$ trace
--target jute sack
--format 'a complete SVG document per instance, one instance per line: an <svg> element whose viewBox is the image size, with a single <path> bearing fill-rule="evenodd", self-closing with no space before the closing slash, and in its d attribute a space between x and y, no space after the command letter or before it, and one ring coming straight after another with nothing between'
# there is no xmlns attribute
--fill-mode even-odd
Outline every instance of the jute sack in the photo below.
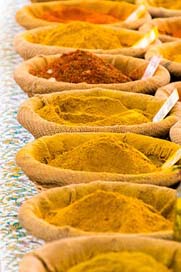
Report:
<svg viewBox="0 0 181 272"><path fill-rule="evenodd" d="M73 48L57 46L53 45L52 46L48 45L41 44L41 39L52 30L58 26L47 26L45 27L40 27L30 30L17 34L14 40L14 46L16 50L24 59L28 59L41 54L48 55L59 54L71 52L76 50L78 48ZM115 55L119 54L136 57L143 57L145 52L146 52L147 48L137 48L131 47L145 35L138 31L121 28L120 29L112 28L111 31L115 31L123 45L122 48L103 50L105 49L84 49L97 54L106 54ZM102 25L98 27L103 27ZM91 38L94 39L94 37Z"/></svg>
<svg viewBox="0 0 181 272"><path fill-rule="evenodd" d="M159 66L152 78L151 77L144 80L140 80L148 64L148 62L144 60L136 58L126 56L118 55L100 55L98 56L107 62L112 64L123 73L133 79L133 81L125 83L103 84L89 84L85 82L77 83L72 83L59 81L51 81L47 79L40 77L34 76L31 71L37 71L45 70L60 58L61 55L51 55L49 56L38 56L24 62L17 67L14 73L14 79L26 93L30 96L37 94L41 94L64 91L66 90L83 89L87 89L97 87L108 89L117 90L140 93L150 94L154 94L156 90L160 87L165 85L169 83L170 79L169 73L163 66Z"/></svg>
<svg viewBox="0 0 181 272"><path fill-rule="evenodd" d="M137 109L149 114L154 117L163 104L165 100L157 98L147 95L123 92L119 92L111 90L107 90L95 88L96 89L82 90L67 91L60 93L56 93L36 96L27 100L20 106L17 117L19 123L23 126L36 138L47 135L52 135L57 133L70 132L133 132L135 133L158 137L163 137L167 135L170 129L178 120L177 115L177 111L179 115L181 111L181 105L178 107L174 107L170 114L164 119L158 122L153 122L150 120L149 122L140 124L136 123L133 125L115 125L109 126L105 124L101 126L102 125L78 124L74 123L68 125L59 123L53 120L52 121L44 119L36 112L47 105L58 105L62 100L70 97L71 96L75 98L85 97L94 98L101 96L105 98L107 97L111 99L119 99L124 106L129 109ZM65 111L67 113L73 113Z"/></svg>
<svg viewBox="0 0 181 272"><path fill-rule="evenodd" d="M62 8L69 7L85 9L86 10L109 15L119 19L119 21L115 23L108 23L109 26L116 27L121 27L121 26L133 29L138 29L142 24L151 19L150 15L147 10L144 14L142 14L141 18L136 20L132 22L125 22L125 19L133 12L137 9L137 5L125 2L109 1L91 0L87 1L81 0L71 0L69 1L61 1L33 4L26 6L20 9L16 14L16 19L19 24L28 29L31 29L37 27L51 25L60 24L60 22L54 22L41 18L44 12L59 11L61 14Z"/></svg>
<svg viewBox="0 0 181 272"><path fill-rule="evenodd" d="M181 16L181 5L177 8L173 9L169 8L170 4L177 4L178 2L178 6L180 1L181 0L170 1L172 0L144 0L144 3L147 6L148 10L152 16L153 17L168 17ZM142 4L143 2L142 0L135 0L136 4Z"/></svg>
<svg viewBox="0 0 181 272"><path fill-rule="evenodd" d="M71 134L66 133L64 134L56 134L52 136L45 136L25 145L17 154L16 159L17 163L32 181L46 188L68 185L74 183L88 183L95 180L116 181L124 181L145 184L143 183L165 186L170 186L180 181L180 171L174 167L164 169L160 168L155 172L138 174L123 174L104 172L77 171L69 169L65 169L58 167L51 166L47 164L49 160L59 154L65 152L64 146L67 151L72 149L90 140L98 139L103 136L111 137L113 136L125 143L129 144L150 158L157 166L157 163L161 164L172 156L180 147L180 146L168 141L131 133L118 134L114 133L81 133Z"/></svg>
<svg viewBox="0 0 181 272"><path fill-rule="evenodd" d="M152 29L155 25L158 29L159 35L159 39L163 42L177 41L181 41L181 17L172 17L170 18L160 18L154 19L149 22L147 22L143 25L140 27L140 31L142 31L146 33Z"/></svg>
<svg viewBox="0 0 181 272"><path fill-rule="evenodd" d="M174 107L174 111L179 121L180 119L181 121L181 113L180 109L181 105L181 81L177 81L179 82L174 82L159 88L158 89L155 94L155 97L162 99L167 99L172 93L175 88L177 89L179 96L180 97L179 100Z"/></svg>
<svg viewBox="0 0 181 272"><path fill-rule="evenodd" d="M100 235L102 236L85 237L66 239L49 243L39 249L32 252L26 255L21 262L20 267L20 272L49 272L47 271L67 272L71 268L76 265L80 263L88 260L94 257L99 254L111 252L116 252L127 251L132 252L137 251L147 254L151 256L159 262L163 264L174 272L178 272L181 271L181 244L176 242L160 240L156 239L141 237L135 237L128 235L111 236L105 235Z"/></svg>
<svg viewBox="0 0 181 272"><path fill-rule="evenodd" d="M101 234L101 232L90 232L66 225L58 226L51 224L45 220L45 215L59 209L66 207L85 196L100 190L110 192L116 192L127 196L136 198L141 200L145 203L150 205L168 220L174 221L174 209L176 201L176 192L175 190L157 186L136 184L121 182L106 182L100 181L87 184L71 185L65 187L49 189L33 197L25 202L21 207L19 211L19 219L22 226L29 232L35 236L46 241L57 240L61 238L90 235ZM136 235L143 235L161 238L172 238L172 230L164 231L144 233L139 233ZM119 234L121 233L114 232L114 234Z"/></svg>
<svg viewBox="0 0 181 272"><path fill-rule="evenodd" d="M181 40L180 42L176 41L178 42L172 42L164 43L160 45L151 46L148 50L145 55L145 58L148 60L152 57L156 55L160 55L162 58L161 63L164 67L168 69L168 70L173 76L178 77L179 80L181 76L181 62L178 62L172 61L173 56L176 55L181 55Z"/></svg>
<svg viewBox="0 0 181 272"><path fill-rule="evenodd" d="M171 141L175 142L176 143L181 145L181 121L178 121L170 130L170 135Z"/></svg>

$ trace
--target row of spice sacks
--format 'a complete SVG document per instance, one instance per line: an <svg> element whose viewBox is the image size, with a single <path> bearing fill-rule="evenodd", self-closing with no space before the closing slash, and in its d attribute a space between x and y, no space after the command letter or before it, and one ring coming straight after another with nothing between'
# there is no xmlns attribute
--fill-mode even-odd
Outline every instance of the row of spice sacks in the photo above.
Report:
<svg viewBox="0 0 181 272"><path fill-rule="evenodd" d="M99 1L93 0L85 1L63 1L34 3L24 7L17 12L15 20L27 30L16 35L14 42L15 49L24 60L15 70L14 75L15 81L29 97L19 108L17 119L36 139L26 144L16 155L17 164L37 187L40 192L35 196L24 202L19 211L19 219L22 226L30 233L48 243L23 258L20 265L20 272L66 271L70 272L91 271L181 271L181 221L180 217L181 201L178 194L179 190L181 155L181 106L179 99L181 72L181 4L177 1L146 1L140 4L121 1Z"/></svg>

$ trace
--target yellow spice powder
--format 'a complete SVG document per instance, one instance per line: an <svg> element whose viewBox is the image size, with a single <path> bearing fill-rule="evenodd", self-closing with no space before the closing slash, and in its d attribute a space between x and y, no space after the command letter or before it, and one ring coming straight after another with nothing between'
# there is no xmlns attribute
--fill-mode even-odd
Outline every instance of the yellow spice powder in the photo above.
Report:
<svg viewBox="0 0 181 272"><path fill-rule="evenodd" d="M120 99L112 98L104 96L96 97L92 97L82 96L76 97L70 96L63 99L57 99L51 103L47 103L41 108L36 111L43 119L63 125L76 126L80 125L99 126L127 125L132 125L146 123L150 121L151 117L149 113L140 110L135 108L129 109L121 103Z"/></svg>
<svg viewBox="0 0 181 272"><path fill-rule="evenodd" d="M108 232L131 233L142 233L162 231L167 230L171 230L172 226L172 222L163 217L162 215L151 206L145 203L141 200L131 197L126 196L116 192L110 192L98 190L98 191L91 193L72 203L68 206L64 208L56 210L52 210L45 215L45 220L54 225L59 226L63 226L68 225L81 230L89 232Z"/></svg>
<svg viewBox="0 0 181 272"><path fill-rule="evenodd" d="M68 272L99 272L97 271L106 272L126 272L130 271L139 272L169 272L170 270L163 264L159 262L150 255L147 254L142 252L136 251L131 252L123 251L121 252L111 252L99 254L88 260L80 263L73 267L69 269L68 268Z"/></svg>
<svg viewBox="0 0 181 272"><path fill-rule="evenodd" d="M121 42L119 38L118 31L103 27L93 24L82 22L71 22L73 23L64 24L53 28L52 30L43 32L36 36L34 35L27 35L26 38L31 42L36 43L40 43L46 45L54 45L58 46L76 48L99 49L111 49L118 48L122 47Z"/></svg>
<svg viewBox="0 0 181 272"><path fill-rule="evenodd" d="M49 165L66 169L71 169L80 171L103 172L107 172L125 174L133 174L148 173L153 172L159 169L142 153L136 149L132 146L117 140L113 137L103 136L98 138L92 139L85 142L68 151L61 154L58 154L48 162Z"/></svg>

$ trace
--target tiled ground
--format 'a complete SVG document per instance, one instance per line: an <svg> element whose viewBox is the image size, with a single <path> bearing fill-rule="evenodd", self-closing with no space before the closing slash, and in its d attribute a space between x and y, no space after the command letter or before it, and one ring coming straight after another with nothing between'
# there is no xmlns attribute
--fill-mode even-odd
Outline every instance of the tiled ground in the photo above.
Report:
<svg viewBox="0 0 181 272"><path fill-rule="evenodd" d="M18 263L24 254L34 248L38 247L41 242L26 233L26 232L19 224L17 216L19 206L23 201L36 193L36 189L32 184L16 165L15 162L15 154L23 145L32 139L32 136L21 127L16 120L17 110L21 102L25 100L26 96L20 88L16 84L13 79L13 70L21 60L19 56L14 52L13 45L13 38L16 33L22 30L15 22L15 13L18 8L28 3L28 1L22 0L0 0L0 165L1 169L0 188L0 246L1 272L18 272Z"/></svg>

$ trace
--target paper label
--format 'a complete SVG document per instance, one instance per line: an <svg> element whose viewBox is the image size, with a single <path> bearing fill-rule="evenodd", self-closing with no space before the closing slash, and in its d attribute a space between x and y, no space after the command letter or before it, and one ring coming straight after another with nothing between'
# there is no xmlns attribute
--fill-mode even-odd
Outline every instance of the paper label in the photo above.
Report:
<svg viewBox="0 0 181 272"><path fill-rule="evenodd" d="M170 158L162 165L162 169L168 168L176 164L181 158L181 148L177 150L171 157L172 158Z"/></svg>
<svg viewBox="0 0 181 272"><path fill-rule="evenodd" d="M153 56L150 60L150 61L141 79L146 79L152 77L155 73L158 67L161 60L161 57L159 56Z"/></svg>
<svg viewBox="0 0 181 272"><path fill-rule="evenodd" d="M158 31L157 27L153 27L147 34L132 46L134 48L145 48L157 39L158 35Z"/></svg>
<svg viewBox="0 0 181 272"><path fill-rule="evenodd" d="M139 5L141 6L137 6L139 7L129 15L125 21L126 22L133 22L140 18L146 11L146 7L143 5Z"/></svg>
<svg viewBox="0 0 181 272"><path fill-rule="evenodd" d="M179 99L179 95L177 89L175 88L171 94L163 105L157 113L153 119L153 122L158 122L164 119L165 117L175 105Z"/></svg>

